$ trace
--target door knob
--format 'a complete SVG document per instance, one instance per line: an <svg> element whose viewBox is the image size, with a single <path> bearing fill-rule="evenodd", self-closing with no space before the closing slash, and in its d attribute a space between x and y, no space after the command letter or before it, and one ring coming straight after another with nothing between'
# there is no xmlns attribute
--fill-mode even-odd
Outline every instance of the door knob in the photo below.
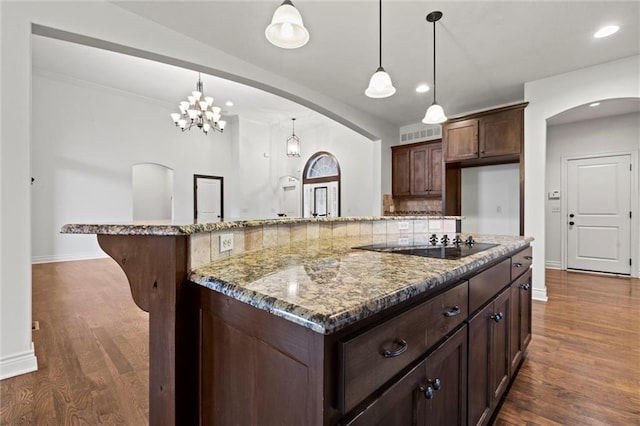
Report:
<svg viewBox="0 0 640 426"><path fill-rule="evenodd" d="M575 216L572 212L570 215L569 213L569 217L572 218Z"/></svg>
<svg viewBox="0 0 640 426"><path fill-rule="evenodd" d="M574 221L570 221L569 224L571 226L572 226L576 223Z"/></svg>

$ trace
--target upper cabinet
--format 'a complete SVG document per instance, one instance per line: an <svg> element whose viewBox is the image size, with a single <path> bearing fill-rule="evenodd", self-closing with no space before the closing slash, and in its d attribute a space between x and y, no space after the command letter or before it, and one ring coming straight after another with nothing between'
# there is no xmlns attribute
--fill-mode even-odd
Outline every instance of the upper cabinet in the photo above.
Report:
<svg viewBox="0 0 640 426"><path fill-rule="evenodd" d="M442 194L443 179L442 156L442 144L440 140L392 147L392 195L396 197L409 196L433 198L440 198Z"/></svg>
<svg viewBox="0 0 640 426"><path fill-rule="evenodd" d="M521 154L523 147L523 133L524 111L525 104L519 104L513 106L497 109L450 120L443 125L443 143L445 162L470 162L479 164L513 160Z"/></svg>

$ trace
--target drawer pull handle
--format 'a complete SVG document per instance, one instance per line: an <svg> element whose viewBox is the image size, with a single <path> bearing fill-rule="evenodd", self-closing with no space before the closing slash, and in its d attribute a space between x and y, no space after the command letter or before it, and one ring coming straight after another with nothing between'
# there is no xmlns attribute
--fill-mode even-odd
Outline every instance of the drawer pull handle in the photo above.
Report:
<svg viewBox="0 0 640 426"><path fill-rule="evenodd" d="M522 267L523 265L523 264L519 262L515 262L513 265L513 267L518 268Z"/></svg>
<svg viewBox="0 0 640 426"><path fill-rule="evenodd" d="M528 260L532 260L533 258L533 257L528 255L523 257L525 258L523 259Z"/></svg>
<svg viewBox="0 0 640 426"><path fill-rule="evenodd" d="M498 312L500 313L491 314L489 318L494 320L495 322L499 322L503 319L504 315L502 312Z"/></svg>
<svg viewBox="0 0 640 426"><path fill-rule="evenodd" d="M420 386L419 391L423 394L426 399L433 399L434 395L434 391L441 389L441 381L437 378L432 380L427 380L428 384L427 386Z"/></svg>
<svg viewBox="0 0 640 426"><path fill-rule="evenodd" d="M382 354L385 358L389 358L396 357L401 355L406 351L408 347L408 343L405 340L401 339L400 340L396 340L394 343L398 345L397 349L392 351L388 350L387 349L383 350Z"/></svg>
<svg viewBox="0 0 640 426"><path fill-rule="evenodd" d="M458 306L454 306L444 313L444 316L447 317L454 317L460 314L461 312L461 308Z"/></svg>
<svg viewBox="0 0 640 426"><path fill-rule="evenodd" d="M526 284L521 285L521 289L525 291L526 291L530 290L531 286L529 283L524 283Z"/></svg>

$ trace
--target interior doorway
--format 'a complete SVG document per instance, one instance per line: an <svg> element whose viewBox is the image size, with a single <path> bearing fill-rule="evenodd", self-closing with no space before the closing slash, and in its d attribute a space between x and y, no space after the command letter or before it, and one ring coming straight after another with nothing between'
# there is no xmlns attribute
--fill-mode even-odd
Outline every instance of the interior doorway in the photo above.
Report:
<svg viewBox="0 0 640 426"><path fill-rule="evenodd" d="M632 219L631 186L632 188L631 154L596 156L564 159L563 165L565 180L566 205L564 209L566 220L563 227L566 244L566 268L628 275L631 274L631 233Z"/></svg>
<svg viewBox="0 0 640 426"><path fill-rule="evenodd" d="M220 222L224 220L223 198L224 194L223 189L223 177L218 176L198 175L194 175L194 223L203 223Z"/></svg>
<svg viewBox="0 0 640 426"><path fill-rule="evenodd" d="M339 163L333 155L327 152L322 151L316 153L310 157L305 166L303 173L303 217L339 217L341 213L340 210L340 183L341 175Z"/></svg>
<svg viewBox="0 0 640 426"><path fill-rule="evenodd" d="M171 222L173 218L173 170L163 165L152 163L141 163L132 166L133 221L135 222L146 221L152 221Z"/></svg>

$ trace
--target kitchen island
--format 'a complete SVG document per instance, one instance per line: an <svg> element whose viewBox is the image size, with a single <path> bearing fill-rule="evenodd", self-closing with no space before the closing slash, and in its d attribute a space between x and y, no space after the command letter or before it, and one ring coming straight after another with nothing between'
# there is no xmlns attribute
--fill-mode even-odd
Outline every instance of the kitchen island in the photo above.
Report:
<svg viewBox="0 0 640 426"><path fill-rule="evenodd" d="M486 423L516 370L530 336L530 238L476 236L476 240L496 246L460 259L450 260L355 249L372 243L427 244L430 236L455 235L456 217L378 218L297 219L182 226L106 225L66 225L62 232L96 233L101 247L120 264L127 275L135 302L150 314L150 424L290 424L294 425L367 424L421 424L444 413L453 424ZM430 379L426 374L437 365L447 367ZM221 252L232 233L233 249Z"/></svg>

